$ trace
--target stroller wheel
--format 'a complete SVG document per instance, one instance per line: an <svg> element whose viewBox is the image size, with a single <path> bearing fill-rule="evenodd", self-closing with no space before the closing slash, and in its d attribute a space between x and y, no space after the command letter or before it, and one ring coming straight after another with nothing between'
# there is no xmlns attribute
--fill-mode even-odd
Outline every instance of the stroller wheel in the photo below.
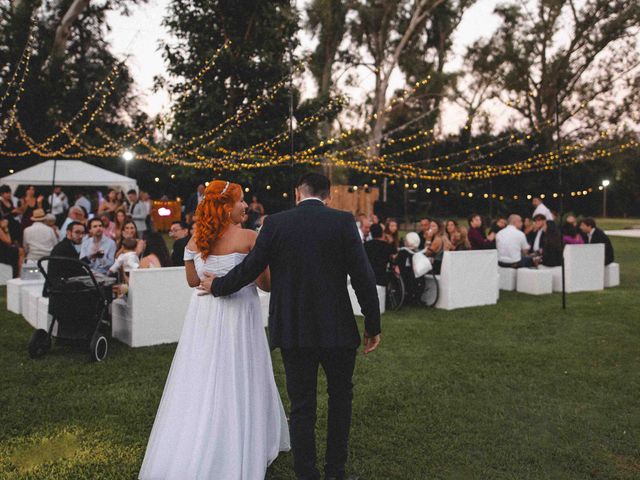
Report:
<svg viewBox="0 0 640 480"><path fill-rule="evenodd" d="M96 361L98 362L102 361L106 358L108 350L108 343L107 339L103 334L97 331L93 335L90 344L90 357L92 361Z"/></svg>
<svg viewBox="0 0 640 480"><path fill-rule="evenodd" d="M51 339L49 336L47 331L43 329L37 329L32 335L28 345L28 351L31 358L38 358L43 356L50 350L51 346Z"/></svg>

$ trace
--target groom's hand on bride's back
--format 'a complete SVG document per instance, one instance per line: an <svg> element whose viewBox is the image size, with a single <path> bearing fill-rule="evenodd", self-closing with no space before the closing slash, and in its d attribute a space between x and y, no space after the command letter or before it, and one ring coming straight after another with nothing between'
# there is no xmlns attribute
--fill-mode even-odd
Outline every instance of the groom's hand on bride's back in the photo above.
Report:
<svg viewBox="0 0 640 480"><path fill-rule="evenodd" d="M211 289L212 283L216 276L215 274L208 272L204 272L204 277L201 281L199 286L195 288L199 289L198 295L206 295L211 294Z"/></svg>
<svg viewBox="0 0 640 480"><path fill-rule="evenodd" d="M381 335L379 334L372 337L368 335L365 330L363 338L364 352L365 355L375 350L379 346L381 339Z"/></svg>

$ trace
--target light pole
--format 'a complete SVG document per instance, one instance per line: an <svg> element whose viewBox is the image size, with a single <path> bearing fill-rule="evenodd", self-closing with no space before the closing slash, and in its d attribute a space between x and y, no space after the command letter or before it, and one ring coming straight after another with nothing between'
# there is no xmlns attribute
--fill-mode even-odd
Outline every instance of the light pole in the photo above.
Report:
<svg viewBox="0 0 640 480"><path fill-rule="evenodd" d="M610 180L606 179L602 181L603 199L603 217L605 217L606 219L607 213L607 188L610 184Z"/></svg>
<svg viewBox="0 0 640 480"><path fill-rule="evenodd" d="M122 156L121 156L125 163L125 176L128 176L128 167L130 162L135 158L135 154L133 151L129 150L125 150L122 154Z"/></svg>

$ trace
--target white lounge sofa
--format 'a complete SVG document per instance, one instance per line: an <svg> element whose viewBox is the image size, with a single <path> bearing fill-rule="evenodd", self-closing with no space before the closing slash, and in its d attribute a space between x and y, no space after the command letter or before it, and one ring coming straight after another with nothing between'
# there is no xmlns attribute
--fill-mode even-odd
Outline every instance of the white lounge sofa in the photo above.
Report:
<svg viewBox="0 0 640 480"><path fill-rule="evenodd" d="M466 251L444 252L441 270L438 280L439 284L439 297L435 307L448 310L467 307L496 304L499 296L499 280L497 254L497 250L472 250Z"/></svg>
<svg viewBox="0 0 640 480"><path fill-rule="evenodd" d="M347 284L351 305L355 316L363 316L361 308L354 289L351 284L350 278L348 278L348 286ZM378 296L380 312L381 314L385 313L386 307L386 288L383 286L376 285Z"/></svg>
<svg viewBox="0 0 640 480"><path fill-rule="evenodd" d="M1 263L0 264L0 286L5 285L7 285L7 282L13 278L13 271L11 266L7 264Z"/></svg>
<svg viewBox="0 0 640 480"><path fill-rule="evenodd" d="M40 292L40 297L44 284L44 279L24 280L19 278L7 280L7 288L6 292L7 298L7 310L17 314L29 315L29 299L28 295L30 291Z"/></svg>
<svg viewBox="0 0 640 480"><path fill-rule="evenodd" d="M565 284L567 293L571 293L585 291L596 291L604 289L605 279L604 252L604 244L587 244L585 245L566 245L563 253L565 265ZM562 271L561 267L549 267L539 266L540 269L550 270L552 274L552 284L554 292L562 292Z"/></svg>

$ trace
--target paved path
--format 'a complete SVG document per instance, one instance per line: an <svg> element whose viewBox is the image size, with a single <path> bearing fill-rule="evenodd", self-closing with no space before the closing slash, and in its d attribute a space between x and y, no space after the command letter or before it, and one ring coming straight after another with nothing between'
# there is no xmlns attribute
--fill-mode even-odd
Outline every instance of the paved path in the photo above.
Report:
<svg viewBox="0 0 640 480"><path fill-rule="evenodd" d="M605 233L610 236L616 236L636 238L640 238L640 229L627 229L623 230L607 230Z"/></svg>

